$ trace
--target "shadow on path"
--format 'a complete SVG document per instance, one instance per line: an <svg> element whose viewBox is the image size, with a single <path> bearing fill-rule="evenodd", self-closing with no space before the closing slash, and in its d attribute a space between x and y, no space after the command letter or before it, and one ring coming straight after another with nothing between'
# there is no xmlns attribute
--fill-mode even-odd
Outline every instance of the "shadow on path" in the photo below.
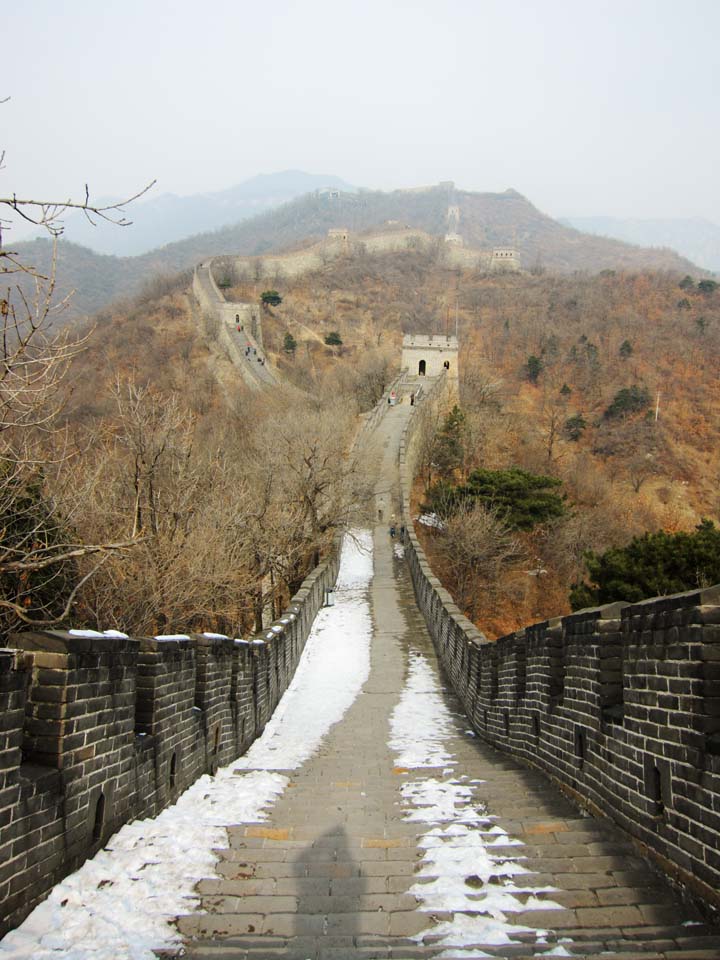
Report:
<svg viewBox="0 0 720 960"><path fill-rule="evenodd" d="M355 859L344 826L339 823L330 827L307 846L293 862L293 874L296 879L298 903L293 937L288 944L288 957L317 958L326 949L348 950L348 957L353 955L357 935L361 933L360 921L367 884Z"/></svg>

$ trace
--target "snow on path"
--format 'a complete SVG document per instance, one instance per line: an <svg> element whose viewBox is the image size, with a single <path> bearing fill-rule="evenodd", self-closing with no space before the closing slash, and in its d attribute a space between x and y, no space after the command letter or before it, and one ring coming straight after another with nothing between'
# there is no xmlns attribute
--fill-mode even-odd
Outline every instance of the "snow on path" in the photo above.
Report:
<svg viewBox="0 0 720 960"><path fill-rule="evenodd" d="M507 855L507 847L524 845L519 840L511 839L474 797L477 781L453 772L455 761L448 741L458 733L429 663L422 655L411 651L406 684L390 721L391 733L389 741L399 767L432 770L432 775L406 782L401 789L406 809L405 820L426 823L431 828L419 839L419 846L425 850L416 882L408 892L420 899L422 912L454 912L453 919L428 928L415 937L419 942L427 935L442 938L435 945L448 951L441 956L488 957L479 947L513 943L513 933L530 932L529 928L511 923L506 914L534 909L561 909L559 904L537 897L554 889L522 882L532 874L515 857ZM543 942L548 931L536 931L538 944ZM502 855L493 853L492 847L503 847Z"/></svg>
<svg viewBox="0 0 720 960"><path fill-rule="evenodd" d="M371 617L366 592L372 576L372 537L364 530L344 539L334 606L321 609L315 621L296 674L262 735L247 754L212 777L204 775L156 818L128 823L109 840L106 848L61 882L25 921L0 942L0 960L155 960L154 950L180 945L181 939L172 922L176 916L191 913L200 901L193 889L199 880L214 875L215 848L227 846L226 825L266 819L266 809L286 787L289 778L275 771L294 769L311 756L331 727L339 721L358 695L370 672Z"/></svg>

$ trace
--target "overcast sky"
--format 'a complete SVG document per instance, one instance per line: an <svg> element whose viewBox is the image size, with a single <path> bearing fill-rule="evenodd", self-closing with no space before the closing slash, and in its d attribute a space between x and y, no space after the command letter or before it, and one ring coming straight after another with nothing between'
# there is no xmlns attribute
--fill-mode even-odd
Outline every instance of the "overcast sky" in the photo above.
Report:
<svg viewBox="0 0 720 960"><path fill-rule="evenodd" d="M27 0L2 6L0 27L4 40L0 97L12 97L0 110L0 149L6 149L0 192L53 198L79 192L86 180L98 195L124 195L157 177L155 192L191 193L223 189L259 173L293 168L338 175L357 185L386 189L453 179L463 189L498 191L513 186L549 215L702 216L720 222L718 97L720 93L720 0L265 0L195 0Z"/></svg>

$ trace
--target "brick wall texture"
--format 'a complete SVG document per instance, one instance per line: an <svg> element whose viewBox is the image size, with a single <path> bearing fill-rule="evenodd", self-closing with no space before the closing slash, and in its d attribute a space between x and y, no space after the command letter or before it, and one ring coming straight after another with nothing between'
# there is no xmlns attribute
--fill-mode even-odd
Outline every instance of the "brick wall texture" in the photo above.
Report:
<svg viewBox="0 0 720 960"><path fill-rule="evenodd" d="M59 631L16 634L0 655L0 937L19 923L56 883L98 850L125 821L156 815L205 772L211 774L245 752L262 731L293 676L317 612L338 574L339 552L315 569L303 584L283 616L258 637L248 641L201 635L169 640L79 636Z"/></svg>
<svg viewBox="0 0 720 960"><path fill-rule="evenodd" d="M618 603L539 623L491 643L465 618L433 574L410 521L410 489L416 466L421 415L415 412L401 444L400 463L408 541L405 548L418 603L426 619L444 669L477 734L502 751L545 771L559 786L594 813L612 818L668 873L717 908L720 901L720 586L633 604ZM441 381L420 406L444 401Z"/></svg>

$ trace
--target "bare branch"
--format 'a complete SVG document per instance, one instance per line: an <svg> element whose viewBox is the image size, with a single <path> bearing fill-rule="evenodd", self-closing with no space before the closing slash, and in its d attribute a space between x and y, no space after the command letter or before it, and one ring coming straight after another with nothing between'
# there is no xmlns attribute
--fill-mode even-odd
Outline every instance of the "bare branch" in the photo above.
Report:
<svg viewBox="0 0 720 960"><path fill-rule="evenodd" d="M42 226L53 236L57 237L62 235L64 228L59 219L69 210L78 210L83 211L91 223L95 224L90 215L94 215L100 219L118 226L129 226L133 221L115 214L123 214L126 206L142 197L158 182L154 179L131 197L115 203L104 205L95 204L91 201L89 189L85 184L85 198L81 202L70 199L63 201L51 201L19 198L14 194L10 197L0 197L0 205L9 208L27 222L37 226Z"/></svg>
<svg viewBox="0 0 720 960"><path fill-rule="evenodd" d="M134 537L127 540L115 543L78 546L64 552L59 552L33 560L34 555L45 551L39 550L28 552L21 560L13 561L0 561L0 572L34 572L42 570L55 564L59 564L74 559L98 553L111 553L123 550L138 545L144 541L145 537Z"/></svg>
<svg viewBox="0 0 720 960"><path fill-rule="evenodd" d="M79 591L100 569L110 556L110 553L104 555L96 565L86 574L81 578L69 595L63 611L57 616L45 619L35 619L29 616L24 608L18 604L5 599L0 599L0 609L6 609L11 611L23 622L29 625L37 627L56 625L67 619Z"/></svg>

